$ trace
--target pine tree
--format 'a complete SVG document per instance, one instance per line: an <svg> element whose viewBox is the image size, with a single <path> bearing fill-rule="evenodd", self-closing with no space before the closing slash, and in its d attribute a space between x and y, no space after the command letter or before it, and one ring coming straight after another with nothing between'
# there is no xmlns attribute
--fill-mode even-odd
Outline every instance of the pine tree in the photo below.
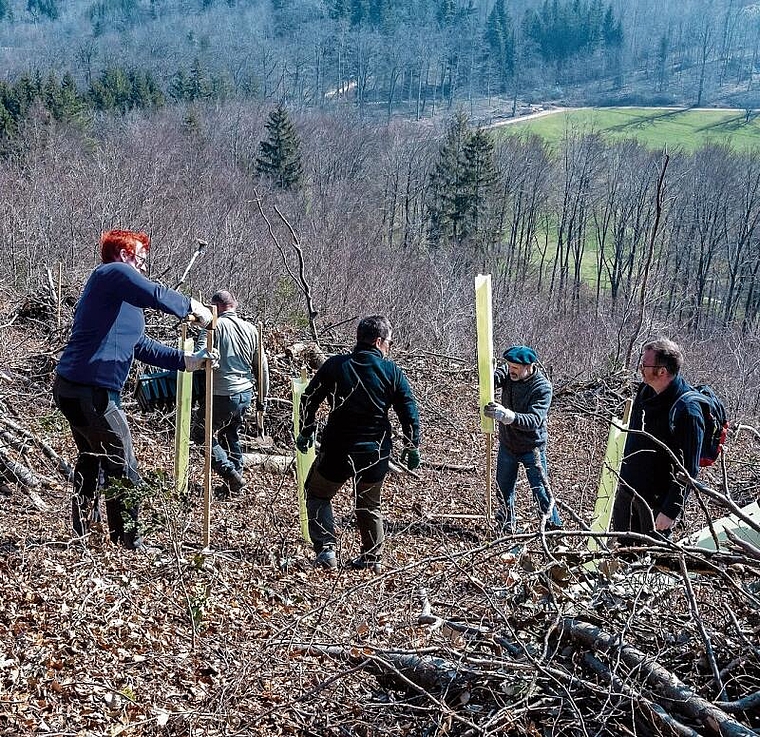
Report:
<svg viewBox="0 0 760 737"><path fill-rule="evenodd" d="M492 209L494 189L497 177L494 161L494 145L491 138L479 127L471 136L465 147L464 154L466 165L465 188L467 195L467 216L463 224L462 237L473 236L478 243L482 245L490 238L489 229L490 213Z"/></svg>
<svg viewBox="0 0 760 737"><path fill-rule="evenodd" d="M466 149L472 135L469 127L467 115L461 109L453 117L439 150L438 159L430 176L431 196L428 208L431 238L437 243L450 238L458 241L465 229L469 203L468 186L468 164L466 154Z"/></svg>
<svg viewBox="0 0 760 737"><path fill-rule="evenodd" d="M56 0L28 0L27 5L27 10L33 17L38 18L41 16L45 16L50 20L56 20L60 14Z"/></svg>
<svg viewBox="0 0 760 737"><path fill-rule="evenodd" d="M506 91L506 86L514 72L514 59L515 53L512 21L506 5L506 0L496 0L492 10L488 17L485 29L485 39L497 64L500 86L502 91Z"/></svg>
<svg viewBox="0 0 760 737"><path fill-rule="evenodd" d="M279 187L283 189L289 189L298 185L302 178L302 165L300 151L300 139L294 127L284 106L280 104L270 113L269 118L265 126L268 132L268 139L260 141L260 154L256 161L256 172L270 179Z"/></svg>

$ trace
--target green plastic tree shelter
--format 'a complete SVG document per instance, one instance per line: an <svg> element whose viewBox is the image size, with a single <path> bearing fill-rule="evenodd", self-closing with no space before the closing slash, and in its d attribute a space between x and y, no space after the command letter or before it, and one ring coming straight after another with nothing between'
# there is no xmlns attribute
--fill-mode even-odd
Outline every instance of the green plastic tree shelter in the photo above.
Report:
<svg viewBox="0 0 760 737"><path fill-rule="evenodd" d="M192 372L177 371L176 401L175 448L174 467L175 490L180 499L187 494L189 465L189 449L192 395ZM178 343L179 349L184 352L193 352L193 340L187 337L187 325L183 322Z"/></svg>
<svg viewBox="0 0 760 737"><path fill-rule="evenodd" d="M485 416L482 408L488 403L494 400L494 363L493 340L491 274L485 275L478 274L475 279L475 289L478 367L479 375L479 405L481 421L481 429L486 435L486 519L490 522L492 511L492 500L491 496L492 480L492 474L493 438L495 430L495 423L493 419Z"/></svg>
<svg viewBox="0 0 760 737"><path fill-rule="evenodd" d="M315 457L315 448L313 444L305 454L296 450L296 465L297 489L300 526L302 537L307 543L311 543L308 528L308 519L305 496L305 481ZM293 427L294 437L298 437L300 430L300 399L308 384L306 369L302 368L300 378L292 378Z"/></svg>
<svg viewBox="0 0 760 737"><path fill-rule="evenodd" d="M606 452L601 471L596 502L591 523L591 532L608 533L614 500L618 484L619 473L623 457L625 442L632 404L632 400L628 398L624 407L622 420L613 417L610 427ZM595 537L589 537L588 548L593 551L598 549L598 543Z"/></svg>

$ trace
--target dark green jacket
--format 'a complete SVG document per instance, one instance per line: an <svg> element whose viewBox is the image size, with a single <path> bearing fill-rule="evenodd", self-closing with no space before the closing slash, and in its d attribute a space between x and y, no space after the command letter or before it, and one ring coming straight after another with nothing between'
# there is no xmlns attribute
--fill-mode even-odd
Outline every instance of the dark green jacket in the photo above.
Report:
<svg viewBox="0 0 760 737"><path fill-rule="evenodd" d="M320 368L302 395L300 407L301 433L308 437L316 431L316 413L321 403L326 399L330 410L321 441L323 451L371 452L379 448L388 453L392 445L391 424L388 415L392 406L400 421L405 443L419 447L419 418L416 403L410 386L402 371L394 362L384 359L381 352L373 347L357 345L352 353L330 357Z"/></svg>

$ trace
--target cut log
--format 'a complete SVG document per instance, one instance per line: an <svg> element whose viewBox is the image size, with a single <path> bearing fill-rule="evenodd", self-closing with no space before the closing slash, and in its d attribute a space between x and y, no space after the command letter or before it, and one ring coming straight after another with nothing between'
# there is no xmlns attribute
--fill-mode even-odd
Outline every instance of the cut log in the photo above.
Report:
<svg viewBox="0 0 760 737"><path fill-rule="evenodd" d="M243 458L245 466L256 466L261 468L266 471L283 474L287 472L294 464L294 456L288 455L273 455L262 453L244 453Z"/></svg>

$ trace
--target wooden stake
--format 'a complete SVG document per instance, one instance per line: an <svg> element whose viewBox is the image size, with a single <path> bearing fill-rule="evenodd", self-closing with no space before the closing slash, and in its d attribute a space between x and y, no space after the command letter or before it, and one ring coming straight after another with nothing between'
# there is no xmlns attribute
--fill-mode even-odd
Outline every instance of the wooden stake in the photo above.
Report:
<svg viewBox="0 0 760 737"><path fill-rule="evenodd" d="M57 297L57 328L60 332L61 327L62 313L62 262L58 262L58 274Z"/></svg>
<svg viewBox="0 0 760 737"><path fill-rule="evenodd" d="M492 489L493 471L492 467L493 445L494 433L486 433L486 495L485 514L487 522L490 524L492 517Z"/></svg>
<svg viewBox="0 0 760 737"><path fill-rule="evenodd" d="M494 369L492 315L491 276L478 274L475 279L475 295L477 338L477 347L479 378L479 397L481 421L481 429L487 435L486 446L486 455L485 504L486 518L490 529L492 506L492 469L493 435L495 431L495 421L483 415L483 406L494 400Z"/></svg>
<svg viewBox="0 0 760 737"><path fill-rule="evenodd" d="M258 322L257 327L258 340L257 381L257 394L260 407L264 399L263 374L263 327L262 322ZM264 412L258 409L256 414L257 422L257 428L260 436L264 438Z"/></svg>
<svg viewBox="0 0 760 737"><path fill-rule="evenodd" d="M213 419L213 368L211 360L207 360L205 371L206 384L205 391L205 433L204 437L205 445L203 482L204 496L203 543L205 549L210 548L210 509L212 485L212 470L211 466L213 429L212 423ZM213 304L209 306L212 312L212 321L206 329L206 350L211 351L214 347L214 334L217 318L217 307Z"/></svg>

